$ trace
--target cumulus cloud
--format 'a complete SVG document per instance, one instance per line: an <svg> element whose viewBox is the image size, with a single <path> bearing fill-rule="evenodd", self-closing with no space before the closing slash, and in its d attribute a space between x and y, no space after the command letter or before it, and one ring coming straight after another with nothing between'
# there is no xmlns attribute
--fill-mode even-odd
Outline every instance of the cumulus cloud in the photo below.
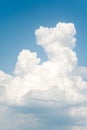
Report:
<svg viewBox="0 0 87 130"><path fill-rule="evenodd" d="M87 127L86 124L87 120L86 116L87 116L86 108L87 102L87 93L86 95L87 87L87 72L86 74L87 68L85 67L78 67L77 65L78 59L76 54L74 50L74 48L76 45L76 39L75 37L76 31L75 27L73 23L63 23L59 22L55 27L46 28L48 27L41 27L35 31L36 38L37 40L37 44L43 47L45 52L48 57L48 60L44 62L39 62L42 60L37 56L36 52L32 52L29 50L22 50L19 54L16 65L14 70L13 75L6 74L5 72L0 71L0 102L2 107L0 108L7 107L7 108L4 113L9 111L7 110L11 111L15 121L15 125L16 127L14 129L14 125L10 126L9 128L17 130L20 129L29 129L29 128L33 130L40 129L42 130L50 128L50 129L55 130L59 129L63 130L68 129L74 130L78 128L82 130ZM31 126L31 125L33 121L34 126ZM30 125L27 124L29 123Z"/></svg>

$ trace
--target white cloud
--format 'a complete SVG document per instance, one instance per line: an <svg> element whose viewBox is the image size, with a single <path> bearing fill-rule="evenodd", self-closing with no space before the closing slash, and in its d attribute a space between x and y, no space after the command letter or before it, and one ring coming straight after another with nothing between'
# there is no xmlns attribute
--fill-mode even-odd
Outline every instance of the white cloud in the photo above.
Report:
<svg viewBox="0 0 87 130"><path fill-rule="evenodd" d="M61 127L61 129L65 128L67 126L71 129L75 129L76 125L86 125L86 121L87 121L84 117L85 123L81 123L83 122L83 114L86 115L83 113L83 109L79 109L87 103L87 93L86 95L87 88L87 84L86 80L87 78L87 74L86 72L87 68L77 66L77 59L78 61L76 54L73 49L75 47L76 41L75 37L76 31L73 23L59 23L55 26L57 27L49 28L45 27L41 27L35 31L37 42L37 44L42 46L44 49L48 57L48 61L41 63L40 62L40 58L38 58L36 53L29 50L22 50L19 55L18 58L13 75L9 75L4 73L5 72L0 71L0 103L10 107L11 110L20 113L20 117L22 116L23 117L19 119L19 113L18 115L17 113L17 119L18 117L19 121L19 123L15 129L21 128L20 124L24 124L32 121L26 114L26 110L28 114L32 113L37 125L33 128L31 129L46 129L51 126L52 130L55 129L55 130L59 127ZM31 127L26 125L27 126L25 129L25 124L23 130ZM78 118L79 112L77 111L80 111L80 115ZM26 121L25 117L27 118L28 122ZM13 115L14 117L14 113L13 111ZM86 105L85 108L87 108ZM79 124L77 123L80 122ZM85 74L84 73L85 70Z"/></svg>
<svg viewBox="0 0 87 130"><path fill-rule="evenodd" d="M82 66L75 68L74 73L76 75L78 75L82 77L84 81L85 79L87 82L87 68Z"/></svg>
<svg viewBox="0 0 87 130"><path fill-rule="evenodd" d="M34 51L33 53L28 50L22 50L22 53L21 51L18 57L18 61L16 65L15 72L14 73L18 75L23 76L28 73L32 72L34 68L35 68L38 63L39 65L40 60L41 59L37 58L37 55Z"/></svg>

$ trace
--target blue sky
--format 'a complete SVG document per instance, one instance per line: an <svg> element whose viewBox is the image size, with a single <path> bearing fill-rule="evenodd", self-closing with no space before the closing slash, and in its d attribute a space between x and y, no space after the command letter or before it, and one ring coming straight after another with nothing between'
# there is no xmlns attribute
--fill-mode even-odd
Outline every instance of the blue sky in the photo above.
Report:
<svg viewBox="0 0 87 130"><path fill-rule="evenodd" d="M87 54L87 36L86 38L87 32L87 1L85 0L0 0L0 69L6 72L10 73L12 72L14 68L16 63L17 57L20 51L25 48L25 49L29 49L32 51L36 51L39 57L41 57L43 61L44 59L45 61L46 57L42 48L36 45L35 35L34 33L37 28L42 25L42 26L46 26L50 27L50 26L54 27L57 22L73 22L75 25L77 32L76 39L77 37L77 45L76 49L79 61L78 63L81 65L87 66L86 56Z"/></svg>

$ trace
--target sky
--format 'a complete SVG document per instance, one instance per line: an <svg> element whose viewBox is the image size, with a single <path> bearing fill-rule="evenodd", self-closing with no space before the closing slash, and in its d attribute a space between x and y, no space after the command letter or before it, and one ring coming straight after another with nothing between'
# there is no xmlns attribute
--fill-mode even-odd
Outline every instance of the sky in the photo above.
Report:
<svg viewBox="0 0 87 130"><path fill-rule="evenodd" d="M47 0L8 0L0 1L0 130L49 130L87 130L87 63L86 59L87 51L87 44L86 46L87 38L86 36L87 32L87 1L85 0Z"/></svg>
<svg viewBox="0 0 87 130"><path fill-rule="evenodd" d="M46 60L46 56L42 48L38 46L36 46L36 41L34 31L40 26L49 26L47 27L53 26L51 27L55 26L56 23L61 22L73 22L75 25L77 32L76 36L77 38L77 47L76 49L79 60L78 63L81 65L87 66L87 63L85 58L87 45L86 46L87 40L86 36L87 32L87 25L86 27L87 19L87 1L85 0L81 1L83 0L54 0L56 1L50 0L7 0L0 0L0 46L1 44L0 51L0 69L8 73L12 73L16 63L17 59L17 57L20 51L25 48L25 49L29 49L38 53L38 56L42 58L44 60Z"/></svg>

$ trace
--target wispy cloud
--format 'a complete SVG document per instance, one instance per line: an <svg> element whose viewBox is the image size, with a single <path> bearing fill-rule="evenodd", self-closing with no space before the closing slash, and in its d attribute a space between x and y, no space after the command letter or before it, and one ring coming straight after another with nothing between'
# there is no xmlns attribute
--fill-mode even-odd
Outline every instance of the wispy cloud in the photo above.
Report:
<svg viewBox="0 0 87 130"><path fill-rule="evenodd" d="M19 129L26 130L30 128L32 130L42 130L50 128L52 130L56 130L60 129L63 130L67 129L72 130L86 130L87 126L86 124L87 120L87 92L87 68L79 66L78 68L77 63L78 59L76 54L73 49L76 44L76 37L75 39L76 30L73 23L63 23L59 22L55 27L41 27L35 31L36 38L37 40L37 44L43 47L49 59L45 62L41 62L41 59L37 56L36 52L32 52L29 50L22 50L19 54L18 58L13 75L6 74L5 72L0 71L0 101L1 105L0 114L0 122L1 124L0 129L5 130L10 129L17 130ZM8 121L6 124L6 119Z"/></svg>

